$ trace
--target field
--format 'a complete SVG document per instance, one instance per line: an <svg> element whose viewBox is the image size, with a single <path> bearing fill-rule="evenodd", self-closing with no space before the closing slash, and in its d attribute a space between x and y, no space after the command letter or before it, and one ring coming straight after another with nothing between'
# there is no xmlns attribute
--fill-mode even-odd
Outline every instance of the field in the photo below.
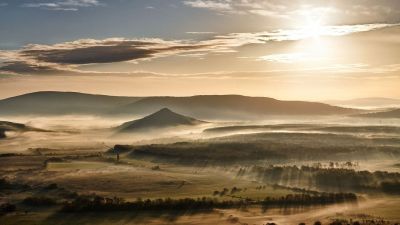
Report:
<svg viewBox="0 0 400 225"><path fill-rule="evenodd" d="M189 132L177 138L175 133L139 141L135 137L113 140L104 127L93 129L87 132L87 128L74 132L57 131L33 134L23 133L1 140L0 173L2 177L0 203L16 205L16 211L5 213L0 218L1 224L129 224L261 224L271 223L284 224L313 223L317 221L328 223L337 220L384 220L394 224L399 221L400 200L397 189L400 183L400 169L397 164L400 157L400 137L399 126L362 126L322 124L292 124L229 126L221 128L221 124L216 123L198 130ZM93 211L63 212L64 205L80 198L93 198L83 196L99 196L110 199L117 198L129 203L148 199L155 202L159 199L209 199L216 202L230 201L229 206L184 210L174 208L129 210L104 211L100 214ZM355 193L358 200L317 204L303 200L299 203L281 203L278 199L286 199L290 196L316 196L326 193L344 193ZM12 146L16 139L29 142L25 150L11 151L6 147ZM275 201L266 207L265 198ZM99 140L89 143L96 133Z"/></svg>

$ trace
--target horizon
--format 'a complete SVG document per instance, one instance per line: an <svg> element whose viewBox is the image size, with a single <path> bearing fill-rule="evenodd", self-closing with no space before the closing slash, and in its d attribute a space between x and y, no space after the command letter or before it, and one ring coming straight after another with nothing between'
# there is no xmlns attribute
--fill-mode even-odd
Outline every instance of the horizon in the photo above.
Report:
<svg viewBox="0 0 400 225"><path fill-rule="evenodd" d="M76 91L69 91L47 90L40 90L42 91L29 92L13 95L6 97L0 97L0 101L15 97L21 96L38 93L64 93L79 94L96 95L100 96L121 97L140 97L144 98L151 97L184 97L207 96L235 96L252 97L256 97L269 98L282 101L296 101L315 102L319 102L328 104L332 104L328 102L340 101L347 102L345 101L366 100L383 100L381 99L390 100L400 100L400 98L375 97L354 98L348 99L323 99L319 100L315 99L316 100L308 99L290 99L278 98L271 96L266 96L248 95L228 93L229 94L207 94L185 95L145 95L141 96L137 95L114 95L99 93L82 92Z"/></svg>
<svg viewBox="0 0 400 225"><path fill-rule="evenodd" d="M400 99L400 68L400 46L399 42L400 28L400 3L396 0L376 1L368 0L344 1L301 0L295 1L271 0L175 0L165 1L155 0L121 1L99 0L66 0L44 1L20 0L16 1L0 0L0 29L4 31L0 38L0 99L24 93L49 90L68 91L121 96L182 96L218 94L236 94L250 96L266 96L276 98L308 101L343 100L375 96Z"/></svg>

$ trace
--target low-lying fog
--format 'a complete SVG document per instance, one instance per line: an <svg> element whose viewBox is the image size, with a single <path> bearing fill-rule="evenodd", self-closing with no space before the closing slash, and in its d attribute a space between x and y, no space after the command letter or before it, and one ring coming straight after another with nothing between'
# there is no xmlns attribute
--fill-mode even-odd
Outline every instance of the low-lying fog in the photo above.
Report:
<svg viewBox="0 0 400 225"><path fill-rule="evenodd" d="M43 129L51 132L38 132L34 131L22 132L6 132L7 138L0 141L0 152L22 152L30 148L57 148L65 149L82 148L103 151L109 148L115 144L131 144L143 141L149 141L155 139L154 142L158 143L163 142L173 142L189 138L195 138L196 134L200 134L204 129L212 127L214 123L208 123L202 126L190 127L175 127L171 129L151 130L141 133L137 133L130 135L116 135L116 127L128 121L138 119L140 117L121 118L123 117L113 118L107 118L91 116L74 116L47 117L14 117L0 118L0 121L10 121L24 124L31 127Z"/></svg>
<svg viewBox="0 0 400 225"><path fill-rule="evenodd" d="M271 119L260 121L206 121L210 123L194 126L175 127L168 129L155 129L123 135L117 135L114 128L128 121L139 119L139 116L131 117L111 117L79 116L71 115L69 116L47 117L14 117L0 118L0 121L8 121L20 123L33 127L50 131L52 132L6 132L8 138L0 142L0 152L5 152L24 151L30 148L92 148L102 151L116 144L162 143L168 143L185 140L219 137L220 136L249 133L268 132L334 133L342 133L332 130L310 129L310 126L316 128L330 126L398 126L400 123L400 119L377 119L349 117L325 117L285 117L271 116ZM375 137L400 137L400 132L353 132L352 135L371 135ZM206 132L215 127L237 127L232 130L229 129L222 132ZM303 124L307 129L302 129Z"/></svg>
<svg viewBox="0 0 400 225"><path fill-rule="evenodd" d="M232 215L249 224L264 224L270 220L281 224L298 224L302 222L312 223L320 219L329 220L344 214L350 218L357 217L361 211L373 216L377 207L387 210L382 215L391 220L389 212L392 208L396 209L399 199L395 197L387 198L380 181L398 181L398 174L388 174L388 172L400 172L399 156L400 140L400 120L347 117L274 117L260 121L208 121L193 125L155 128L120 134L117 128L128 121L139 119L143 116L125 117L113 117L75 116L71 115L54 117L28 117L0 118L0 120L21 123L40 130L31 130L6 132L6 138L0 139L0 153L21 153L21 156L3 157L3 162L9 161L15 163L4 171L5 176L10 176L8 171L15 171L17 179L31 182L35 185L36 179L45 184L55 183L69 190L83 192L90 191L104 195L120 196L131 201L140 196L181 198L189 196L193 198L206 195L211 195L217 191L239 187L243 191L238 194L254 199L296 193L291 188L299 188L329 192L352 192L359 191L361 197L357 205L340 204L312 207L298 207L272 208L263 213L259 208L247 211L228 209L220 210L227 215ZM142 146L121 146L129 151L121 152L121 162L117 147L108 152L117 144ZM181 216L179 220L198 220L198 218ZM24 172L20 172L20 168L30 168ZM337 181L337 175L341 175L341 182ZM46 160L45 169L41 160ZM31 168L39 168L33 172ZM149 144L164 144L153 146ZM221 199L228 197L220 195Z"/></svg>

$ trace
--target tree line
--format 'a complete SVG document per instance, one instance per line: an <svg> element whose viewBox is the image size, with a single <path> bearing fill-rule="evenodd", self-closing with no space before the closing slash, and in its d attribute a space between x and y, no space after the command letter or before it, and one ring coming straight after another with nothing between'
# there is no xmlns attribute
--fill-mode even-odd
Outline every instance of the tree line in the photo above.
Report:
<svg viewBox="0 0 400 225"><path fill-rule="evenodd" d="M361 192L377 191L389 193L399 193L400 181L400 173L396 173L383 171L377 171L373 172L356 170L347 168L327 168L308 166L276 166L272 165L267 167L255 166L248 168L240 168L237 173L237 176L252 176L261 181L271 184L276 184L286 186L295 186L303 188L316 188L324 191L333 192L340 192L363 191Z"/></svg>
<svg viewBox="0 0 400 225"><path fill-rule="evenodd" d="M270 207L274 206L279 207L286 207L303 205L305 206L318 205L322 205L357 201L357 196L352 193L322 193L317 195L301 194L288 195L283 197L277 198L268 197L262 200L241 199L239 200L221 200L214 198L202 197L204 198L193 198L173 199L169 198L161 199L148 199L144 200L140 199L132 202L128 202L121 198L109 198L96 195L81 195L74 200L63 204L61 211L64 212L80 212L123 211L186 211L204 211L216 209L239 208L244 208L251 205L259 205L265 207Z"/></svg>

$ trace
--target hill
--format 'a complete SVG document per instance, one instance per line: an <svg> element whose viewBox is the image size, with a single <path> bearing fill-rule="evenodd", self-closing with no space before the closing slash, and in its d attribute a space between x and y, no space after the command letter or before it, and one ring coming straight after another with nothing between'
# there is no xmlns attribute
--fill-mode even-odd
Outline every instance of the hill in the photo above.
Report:
<svg viewBox="0 0 400 225"><path fill-rule="evenodd" d="M34 131L46 131L44 130L35 128L28 126L25 125L25 124L9 122L7 121L0 121L0 138L5 138L6 136L6 134L5 133L9 131L19 132Z"/></svg>
<svg viewBox="0 0 400 225"><path fill-rule="evenodd" d="M87 94L72 92L59 92L48 91L44 92L36 92L22 95L0 100L0 115L55 115L78 114L88 114L93 115L102 114L106 111L111 110L112 108L134 102L141 98L131 97L125 97Z"/></svg>
<svg viewBox="0 0 400 225"><path fill-rule="evenodd" d="M252 97L237 95L205 95L185 97L125 97L87 94L71 92L36 92L0 100L0 115L65 115L70 114L116 116L122 115L127 116L138 115L146 115L162 108L167 108L196 118L209 119L250 119L275 115L291 116L298 115L341 115L362 113L362 110L338 107L322 103L301 101L283 101L271 98L263 97Z"/></svg>
<svg viewBox="0 0 400 225"><path fill-rule="evenodd" d="M355 115L359 117L377 118L400 118L400 109L392 109L394 110L390 110L381 112L369 113L361 114Z"/></svg>
<svg viewBox="0 0 400 225"><path fill-rule="evenodd" d="M220 119L239 118L257 118L261 116L278 115L284 115L288 116L299 115L339 115L357 113L361 112L360 110L338 107L322 103L299 101L281 101L276 99L264 97L252 97L237 95L202 95L204 96L181 97L149 97L141 99L133 103L119 107L111 112L119 114L135 113L140 114L147 113L162 108L169 108L194 117L211 119L216 118Z"/></svg>
<svg viewBox="0 0 400 225"><path fill-rule="evenodd" d="M164 108L156 112L141 119L136 120L127 122L116 128L118 132L134 132L140 130L155 129L172 127L181 126L191 126L200 124L205 122L196 119L178 114L172 111L167 108Z"/></svg>

